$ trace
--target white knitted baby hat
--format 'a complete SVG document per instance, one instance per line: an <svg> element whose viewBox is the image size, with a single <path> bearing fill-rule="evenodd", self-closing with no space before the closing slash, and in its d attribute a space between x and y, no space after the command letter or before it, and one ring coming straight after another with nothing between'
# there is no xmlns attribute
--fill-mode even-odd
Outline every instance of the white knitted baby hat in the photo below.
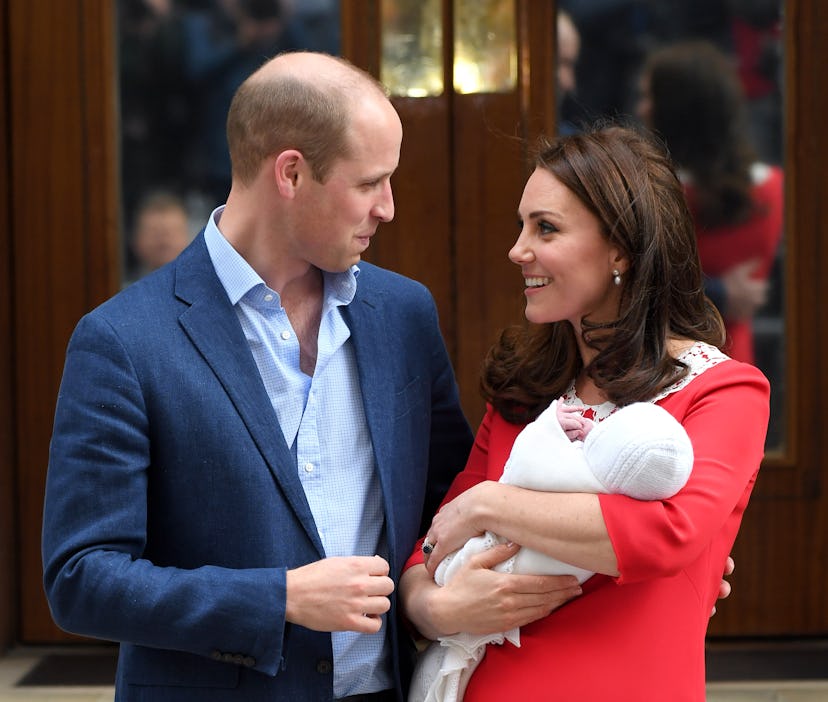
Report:
<svg viewBox="0 0 828 702"><path fill-rule="evenodd" d="M641 500L665 499L676 493L686 482L693 465L693 449L687 433L674 417L661 407L646 401L625 406L594 426L584 441L584 454L593 472L609 493L622 493Z"/></svg>

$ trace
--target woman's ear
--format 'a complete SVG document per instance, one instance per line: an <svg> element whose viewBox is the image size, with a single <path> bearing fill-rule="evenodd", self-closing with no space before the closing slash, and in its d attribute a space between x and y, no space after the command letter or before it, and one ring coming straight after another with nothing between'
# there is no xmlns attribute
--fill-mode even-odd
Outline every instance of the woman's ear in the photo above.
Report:
<svg viewBox="0 0 828 702"><path fill-rule="evenodd" d="M625 274L629 269L629 257L623 252L616 249L611 253L611 265L613 269L618 271L621 275Z"/></svg>
<svg viewBox="0 0 828 702"><path fill-rule="evenodd" d="M273 174L276 186L280 194L285 197L292 199L302 180L303 168L305 164L304 158L298 150L289 149L279 153L274 159L273 168Z"/></svg>

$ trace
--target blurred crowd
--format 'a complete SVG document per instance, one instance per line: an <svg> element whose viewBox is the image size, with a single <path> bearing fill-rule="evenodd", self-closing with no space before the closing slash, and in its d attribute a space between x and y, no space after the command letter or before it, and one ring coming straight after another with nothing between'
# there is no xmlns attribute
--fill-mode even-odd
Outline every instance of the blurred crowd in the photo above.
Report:
<svg viewBox="0 0 828 702"><path fill-rule="evenodd" d="M121 134L122 218L129 245L125 253L124 279L128 283L180 251L180 212L187 216L190 237L202 224L212 207L224 202L230 186L230 163L226 144L224 118L236 88L253 70L280 51L303 48L339 54L339 1L331 0L118 0L119 70ZM153 259L146 260L146 206L153 210ZM168 216L157 217L159 195Z"/></svg>

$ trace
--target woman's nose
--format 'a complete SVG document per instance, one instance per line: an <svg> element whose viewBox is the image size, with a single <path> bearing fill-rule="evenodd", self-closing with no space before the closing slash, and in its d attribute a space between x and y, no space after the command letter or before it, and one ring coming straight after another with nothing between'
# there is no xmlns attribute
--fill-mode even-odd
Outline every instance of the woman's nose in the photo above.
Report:
<svg viewBox="0 0 828 702"><path fill-rule="evenodd" d="M523 235L521 234L513 245L508 254L509 260L516 264L520 265L529 261L534 257L530 247L526 245Z"/></svg>

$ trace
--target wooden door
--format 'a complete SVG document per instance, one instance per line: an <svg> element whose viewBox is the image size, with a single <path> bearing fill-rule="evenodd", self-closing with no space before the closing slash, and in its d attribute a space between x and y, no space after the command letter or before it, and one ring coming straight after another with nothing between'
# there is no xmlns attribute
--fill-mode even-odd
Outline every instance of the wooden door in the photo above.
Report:
<svg viewBox="0 0 828 702"><path fill-rule="evenodd" d="M555 130L554 61L555 8L553 4L518 0L513 3L518 72L514 90L461 94L452 90L454 27L465 18L455 16L455 3L442 0L443 93L423 98L393 97L404 126L401 165L392 180L396 206L395 220L381 228L366 257L379 264L415 278L428 285L437 300L443 332L454 360L463 404L469 420L476 426L486 410L478 389L479 367L498 330L523 318L523 282L505 256L517 233L517 204L528 172L526 147L537 135ZM343 54L378 77L381 75L380 0L343 0Z"/></svg>
<svg viewBox="0 0 828 702"><path fill-rule="evenodd" d="M825 262L828 222L822 207L828 200L823 164L828 151L828 137L820 119L828 107L828 94L819 70L828 58L828 6L815 0L798 0L784 5L785 97L786 256L785 315L786 324L784 389L786 404L784 433L787 438L779 448L767 453L733 553L738 565L732 580L735 595L721 606L711 623L711 635L788 637L828 635L828 561L824 556L828 547L828 433L822 427L828 383L822 351L828 342L828 278L819 272Z"/></svg>
<svg viewBox="0 0 828 702"><path fill-rule="evenodd" d="M0 544L0 570L12 574L18 586L0 584L0 624L5 638L29 644L70 640L53 625L42 593L39 539L43 490L53 409L68 337L79 316L119 288L114 18L111 0L2 0L2 39L4 148L0 147L4 176L2 245L0 326L8 342L0 355L0 400L9 404L0 414L0 488L14 489L14 520ZM785 444L767 457L734 553L737 561L733 594L710 624L715 636L828 635L827 524L828 433L821 429L821 399L828 390L820 350L828 347L828 279L820 273L828 230L821 208L828 199L820 166L828 160L828 135L819 122L828 105L820 69L828 59L828 8L818 0L785 1L787 73L786 173L787 193ZM372 259L426 282L434 291L470 421L479 422L483 408L476 389L481 358L498 329L521 315L520 282L505 257L516 230L515 209L526 173L519 138L554 129L553 3L516 0L519 79L513 92L395 99L406 129L401 167L393 182L398 215L372 243ZM343 54L379 75L379 0L342 0ZM442 10L449 38L454 4L443 0Z"/></svg>
<svg viewBox="0 0 828 702"><path fill-rule="evenodd" d="M54 407L68 338L80 316L117 290L119 271L117 256L117 177L115 139L113 12L110 0L87 0L55 3L50 0L8 0L8 34L2 38L8 57L8 76L10 149L5 166L10 197L10 274L12 297L11 369L14 391L12 418L15 453L19 594L18 639L27 643L50 642L69 638L53 625L41 586L40 530L44 484Z"/></svg>
<svg viewBox="0 0 828 702"><path fill-rule="evenodd" d="M17 580L14 568L16 536L14 474L14 445L12 377L12 363L13 355L8 341L12 338L12 306L11 249L11 228L10 195L8 187L4 185L0 190L0 275L0 338L4 343L0 343L0 651L13 644L17 624L14 609ZM7 112L0 107L0 172L4 177L0 179L0 183L8 183L8 168L10 147ZM6 51L1 51L0 56L0 105L7 106L9 93ZM0 38L8 36L6 0L0 0Z"/></svg>

